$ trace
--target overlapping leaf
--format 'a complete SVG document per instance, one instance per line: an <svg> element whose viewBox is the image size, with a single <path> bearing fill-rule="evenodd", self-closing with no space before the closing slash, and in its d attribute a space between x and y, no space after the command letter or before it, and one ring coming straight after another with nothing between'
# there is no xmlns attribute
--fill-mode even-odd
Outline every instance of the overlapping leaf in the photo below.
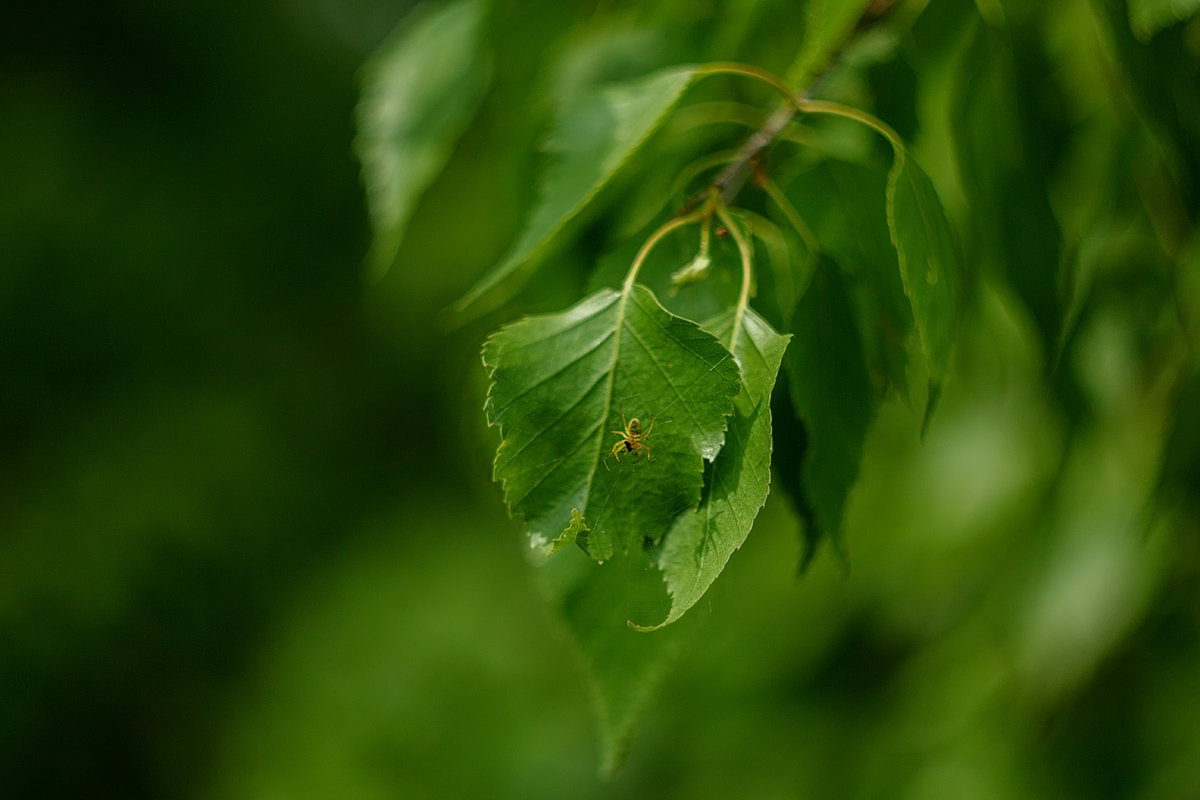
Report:
<svg viewBox="0 0 1200 800"><path fill-rule="evenodd" d="M943 208L931 180L912 157L901 146L895 153L896 160L889 178L887 197L888 224L897 253L905 292L909 299L923 350L927 360L932 384L931 399L946 373L962 304L962 270L955 243Z"/></svg>
<svg viewBox="0 0 1200 800"><path fill-rule="evenodd" d="M583 554L572 548L546 563L538 570L540 582L570 629L587 664L596 703L602 774L612 774L624 761L632 733L648 702L658 691L670 668L695 627L688 618L666 629L647 634L630 628L630 619L662 618L669 604L660 574L653 566L650 554L639 548L615 556L600 567L590 562Z"/></svg>
<svg viewBox="0 0 1200 800"><path fill-rule="evenodd" d="M950 103L954 111L951 116L961 178L968 196L989 198L989 204L972 203L967 215L965 244L973 261L1002 274L1026 306L1041 335L1048 356L1053 360L1063 332L1065 299L1071 296L1071 276L1062 270L1064 238L1044 184L1045 175L1058 173L1060 166L1053 144L1066 135L1061 123L1039 113L1017 87L1035 82L1048 68L1041 55L1011 29L997 30L977 19L963 54L961 85L956 86ZM1007 136L995 137L996 130L1006 130Z"/></svg>
<svg viewBox="0 0 1200 800"><path fill-rule="evenodd" d="M908 355L905 348L913 326L912 310L901 280L895 248L888 228L886 207L887 173L882 168L841 161L823 160L802 173L788 186L787 195L797 210L810 226L821 250L855 279L851 288L850 297L858 318L863 352L873 383L881 388L888 386L907 392Z"/></svg>
<svg viewBox="0 0 1200 800"><path fill-rule="evenodd" d="M481 0L461 0L445 6L416 12L382 47L365 68L363 92L357 111L359 132L356 142L375 236L369 257L372 271L378 276L391 267L419 198L445 166L454 144L466 128L487 84L488 64L478 41L487 4Z"/></svg>
<svg viewBox="0 0 1200 800"><path fill-rule="evenodd" d="M605 551L620 553L647 540L659 541L676 515L699 501L705 459L713 460L724 441L725 422L740 384L737 364L717 339L694 323L667 313L645 287L634 286L622 293L601 290L564 312L525 318L495 333L483 348L492 381L487 404L489 423L500 427L502 439L493 470L512 512L525 516L533 542L539 546L556 539L571 524L605 540ZM623 462L611 453L626 419L639 418L650 451L627 453ZM575 509L583 515L584 523L572 522Z"/></svg>
<svg viewBox="0 0 1200 800"><path fill-rule="evenodd" d="M667 535L658 562L672 600L670 612L661 625L675 622L696 603L722 571L732 554L743 544L769 492L772 439L770 397L789 338L774 331L767 322L750 309L743 316L730 309L705 327L724 342L732 341L735 329L741 329L733 348L742 372L742 388L734 400L734 414L730 419L724 447L706 472L706 493L699 507L678 517Z"/></svg>
<svg viewBox="0 0 1200 800"><path fill-rule="evenodd" d="M551 160L540 197L523 232L507 255L490 270L455 306L460 312L491 293L518 286L530 269L570 221L579 215L663 121L695 77L695 69L689 65L659 71L634 82L607 86L579 96L564 108L553 136L548 144Z"/></svg>
<svg viewBox="0 0 1200 800"><path fill-rule="evenodd" d="M870 381L851 302L837 267L825 259L819 267L794 316L792 330L795 338L786 358L791 404L804 427L808 443L801 459L801 480L784 480L806 520L810 551L819 538L828 537L838 546L845 506L849 493L857 479L865 438L878 406L879 398Z"/></svg>

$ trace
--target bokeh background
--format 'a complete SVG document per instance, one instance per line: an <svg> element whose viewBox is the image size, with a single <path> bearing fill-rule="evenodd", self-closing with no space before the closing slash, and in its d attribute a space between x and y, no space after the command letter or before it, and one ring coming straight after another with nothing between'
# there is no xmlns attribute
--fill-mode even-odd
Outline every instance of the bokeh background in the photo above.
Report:
<svg viewBox="0 0 1200 800"><path fill-rule="evenodd" d="M490 472L478 344L495 319L447 331L437 315L503 250L533 192L536 129L550 111L527 91L547 79L543 44L593 19L596 4L506 3L495 87L461 150L418 213L395 269L381 285L363 281L369 234L352 142L359 65L409 9L402 2L299 0L261 4L65 2L0 25L0 796L157 798L726 797L1200 797L1200 540L1196 524L1197 412L1162 375L1161 274L1137 259L1153 242L1154 227L1138 215L1116 242L1080 234L1098 284L1058 383L1046 380L1036 327L1007 290L984 281L960 345L957 373L923 442L917 411L897 400L883 409L850 514L847 563L824 551L800 579L798 522L778 496L700 609L704 629L677 665L635 740L629 765L611 784L598 780L588 683L570 639L540 599ZM1077 155L1071 176L1113 168L1112 148ZM716 4L698 3L700 26L730 36ZM1186 64L1194 27L1165 33ZM665 40L656 60L694 58ZM1160 488L1163 458L1176 482ZM664 20L687 4L660 3Z"/></svg>

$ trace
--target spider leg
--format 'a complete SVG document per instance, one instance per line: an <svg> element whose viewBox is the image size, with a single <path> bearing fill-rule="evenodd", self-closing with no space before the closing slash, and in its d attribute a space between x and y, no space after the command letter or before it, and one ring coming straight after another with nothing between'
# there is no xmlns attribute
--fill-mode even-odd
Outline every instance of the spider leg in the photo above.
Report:
<svg viewBox="0 0 1200 800"><path fill-rule="evenodd" d="M655 418L652 414L651 418L651 422L648 428L643 432L642 436L648 436L653 428L654 426Z"/></svg>
<svg viewBox="0 0 1200 800"><path fill-rule="evenodd" d="M619 449L625 444L623 440L615 445L609 455L615 456L618 461L620 461L619 453Z"/></svg>

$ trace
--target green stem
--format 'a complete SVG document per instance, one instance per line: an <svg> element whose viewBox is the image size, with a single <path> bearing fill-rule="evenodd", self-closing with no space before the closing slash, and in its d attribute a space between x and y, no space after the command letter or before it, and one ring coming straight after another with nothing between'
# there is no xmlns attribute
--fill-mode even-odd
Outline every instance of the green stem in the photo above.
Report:
<svg viewBox="0 0 1200 800"><path fill-rule="evenodd" d="M903 142L895 130L878 118L862 110L835 102L827 101L809 100L797 98L798 103L797 107L801 112L813 114L825 114L838 116L856 121L873 129L887 140L897 156L903 155L904 147Z"/></svg>
<svg viewBox="0 0 1200 800"><path fill-rule="evenodd" d="M880 119L859 109L831 101L813 100L792 90L782 79L766 70L751 65L732 62L714 62L698 68L698 74L703 75L727 74L753 78L776 89L795 110L804 113L836 115L855 120L875 130L888 140L895 150L903 149L902 142L894 130Z"/></svg>
<svg viewBox="0 0 1200 800"><path fill-rule="evenodd" d="M736 221L722 202L715 202L715 211L718 217L731 234L738 248L743 271L741 289L736 308L733 328L728 349L736 355L736 349L743 324L745 313L748 305L752 280L752 254L748 242Z"/></svg>
<svg viewBox="0 0 1200 800"><path fill-rule="evenodd" d="M696 74L703 77L720 74L735 75L753 78L770 85L777 90L795 107L799 96L779 77L768 71L753 65L736 62L711 62L697 68Z"/></svg>
<svg viewBox="0 0 1200 800"><path fill-rule="evenodd" d="M649 254L667 235L680 228L699 221L712 214L711 201L694 210L689 213L670 219L651 234L638 251L623 284L622 294L628 296L632 289L636 277Z"/></svg>
<svg viewBox="0 0 1200 800"><path fill-rule="evenodd" d="M897 133L880 119L859 109L828 101L812 100L805 94L797 93L782 79L770 72L752 65L730 62L713 62L696 68L699 76L734 75L755 79L772 87L785 99L787 105L776 112L743 146L736 161L731 163L712 183L728 201L740 186L751 162L787 128L796 112L811 114L828 114L854 120L871 128L888 140L894 151L895 159L894 170L898 168L904 157L903 143Z"/></svg>

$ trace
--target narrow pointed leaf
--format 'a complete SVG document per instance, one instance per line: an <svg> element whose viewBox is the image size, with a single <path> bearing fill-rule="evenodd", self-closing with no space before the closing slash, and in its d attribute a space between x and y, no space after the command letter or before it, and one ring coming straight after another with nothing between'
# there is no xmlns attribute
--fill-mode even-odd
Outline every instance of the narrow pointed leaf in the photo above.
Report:
<svg viewBox="0 0 1200 800"><path fill-rule="evenodd" d="M823 252L854 277L849 293L859 318L865 358L873 381L879 387L895 387L907 393L909 358L907 348L913 326L912 310L900 276L896 252L888 226L886 206L888 174L882 169L849 162L823 160L799 175L787 188L787 195L803 218L808 222Z"/></svg>
<svg viewBox="0 0 1200 800"><path fill-rule="evenodd" d="M961 82L954 90L952 124L961 181L968 197L989 199L987 203L973 202L963 223L965 248L971 262L1003 276L1024 303L1041 335L1047 360L1056 361L1063 331L1064 309L1071 294L1072 274L1064 269L1064 236L1049 199L1045 176L1057 173L1062 165L1053 142L1063 137L1062 121L1042 113L1037 99L1026 96L1018 87L1035 83L1050 68L1038 46L1028 43L1014 27L996 29L978 19L964 52L961 68ZM1007 133L997 138L998 129Z"/></svg>
<svg viewBox="0 0 1200 800"><path fill-rule="evenodd" d="M889 179L887 198L888 224L897 253L905 292L909 299L922 347L928 362L931 381L935 386L941 383L949 366L950 355L962 303L962 269L948 221L933 184L915 160L904 149L897 149L895 163Z"/></svg>
<svg viewBox="0 0 1200 800"><path fill-rule="evenodd" d="M600 191L659 126L693 80L696 71L692 66L665 69L631 83L605 86L578 97L563 109L556 131L548 144L551 161L541 194L522 233L507 255L455 304L456 310L462 311L502 287L516 288L568 223L584 211Z"/></svg>
<svg viewBox="0 0 1200 800"><path fill-rule="evenodd" d="M463 0L414 13L379 50L365 68L362 96L357 109L358 129L356 144L375 236L369 256L372 273L378 278L390 268L420 197L445 166L455 143L467 127L487 86L488 61L478 42L487 3L482 0Z"/></svg>
<svg viewBox="0 0 1200 800"><path fill-rule="evenodd" d="M742 371L743 386L734 400L734 412L727 429L725 445L706 473L706 494L699 507L678 517L668 533L658 562L673 604L667 617L658 627L675 622L703 596L736 550L743 544L769 492L772 439L770 397L789 337L775 332L765 320L749 309L739 322L733 309L713 321L707 328L725 343L730 341L736 324L741 326L734 352Z"/></svg>
<svg viewBox="0 0 1200 800"><path fill-rule="evenodd" d="M713 460L724 441L725 424L740 384L737 364L718 340L695 324L666 312L646 287L634 286L626 293L600 291L564 312L524 318L494 334L483 348L492 381L486 406L490 425L500 425L501 439L493 476L502 483L511 512L524 516L536 547L556 539L571 524L588 528L588 540L610 541L614 553L661 538L676 515L699 501L705 459ZM625 421L639 419L643 446L631 450L621 447ZM573 510L583 515L584 523L573 523Z"/></svg>
<svg viewBox="0 0 1200 800"><path fill-rule="evenodd" d="M792 326L794 337L785 361L789 382L791 403L808 437L802 457L802 473L798 482L793 475L782 481L786 489L803 492L793 499L805 518L810 551L817 540L828 537L839 550L845 505L858 475L866 434L878 408L879 396L871 385L849 297L835 265L823 260L797 309ZM786 446L799 446L795 440Z"/></svg>

